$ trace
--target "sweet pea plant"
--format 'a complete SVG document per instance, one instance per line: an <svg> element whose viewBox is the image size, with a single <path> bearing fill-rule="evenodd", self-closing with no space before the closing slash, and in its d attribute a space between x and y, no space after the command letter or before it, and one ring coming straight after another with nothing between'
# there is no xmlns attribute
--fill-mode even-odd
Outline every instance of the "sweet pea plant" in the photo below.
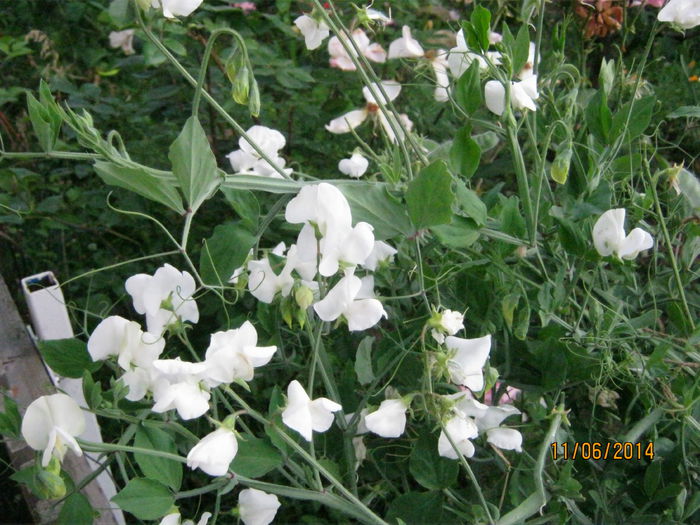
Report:
<svg viewBox="0 0 700 525"><path fill-rule="evenodd" d="M673 30L655 21L639 61L626 71L619 61L603 59L594 88L565 57L566 23L545 31L546 1L525 2L518 20L501 21L483 5L475 5L447 31L421 30L372 6L302 1L280 37L304 41L299 63L325 53L336 82L347 86L347 105L325 124L327 142L350 134L346 158L331 159L326 172L306 173L302 164L285 160L285 133L266 125L266 95L256 78L254 44L211 14L230 7L208 0L113 0L127 14L124 26L108 36L111 47L134 55L134 38L150 43L193 92L190 114L167 152L169 169L134 160L121 133L98 129L90 113L59 103L46 83L27 97L31 123L46 157L90 161L103 183L133 192L152 204L136 212L105 203L113 212L129 216L171 244L171 251L118 262L82 277L134 267L137 271L123 282L120 307L83 323L83 336L41 346L48 363L60 374L82 378L87 404L103 424L105 443L83 441L84 417L76 401L61 392L37 399L29 406L20 424L5 413L4 430L19 433L37 453L37 464L19 478L38 494L64 501L60 522L91 521L96 512L60 469L65 453L101 452L120 489L112 502L134 518L176 525L185 515L206 523L328 522L397 523L591 523L631 516L644 522L653 502L663 502L666 522L688 520L699 507L697 453L697 306L700 299L691 266L698 253L698 182L685 167L670 164L658 144L656 97L644 80L650 48L659 32ZM194 71L156 31L172 23L207 31L199 71ZM562 444L644 443L638 457L624 465L600 456L561 459ZM414 123L415 99L426 88L438 112L449 112L458 126L439 132L449 140L433 140L434 129ZM657 17L685 30L697 25L697 2L670 0ZM236 150L213 151L201 119L229 126L239 137ZM209 236L201 235L196 223L217 200L231 207ZM678 109L675 118L697 118L697 106ZM220 68L222 85L212 86L209 70ZM630 471L644 478L643 488L627 481ZM656 277L666 279L666 292L649 285ZM3 152L5 160L24 154Z"/></svg>

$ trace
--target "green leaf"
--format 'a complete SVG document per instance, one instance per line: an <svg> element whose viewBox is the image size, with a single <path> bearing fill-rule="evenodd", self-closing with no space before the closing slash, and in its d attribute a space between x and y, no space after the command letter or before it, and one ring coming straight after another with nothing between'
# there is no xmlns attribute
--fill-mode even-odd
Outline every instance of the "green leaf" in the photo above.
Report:
<svg viewBox="0 0 700 525"><path fill-rule="evenodd" d="M214 193L223 179L220 175L217 167L216 160L206 136L205 132L196 116L190 116L186 122L180 134L170 147L168 156L172 164L173 172L180 185L183 194L193 213L199 208L202 203Z"/></svg>
<svg viewBox="0 0 700 525"><path fill-rule="evenodd" d="M662 461L658 460L650 463L645 471L643 484L644 492L649 498L653 497L656 492L661 480L662 472Z"/></svg>
<svg viewBox="0 0 700 525"><path fill-rule="evenodd" d="M479 229L473 220L459 216L454 216L451 223L443 225L431 227L431 230L442 244L452 249L463 249L472 245L480 237Z"/></svg>
<svg viewBox="0 0 700 525"><path fill-rule="evenodd" d="M612 120L611 138L616 138L624 133L627 135L630 140L635 138L642 134L648 126L650 122L656 101L654 96L650 95L641 99L628 102L619 108Z"/></svg>
<svg viewBox="0 0 700 525"><path fill-rule="evenodd" d="M17 402L6 394L4 396L4 413L0 413L0 435L4 435L12 437L18 437L20 433L21 423L22 419L18 411Z"/></svg>
<svg viewBox="0 0 700 525"><path fill-rule="evenodd" d="M478 60L473 60L468 68L456 82L455 91L455 98L458 104L463 108L466 113L471 114L480 108L483 100L483 96L481 87L480 66Z"/></svg>
<svg viewBox="0 0 700 525"><path fill-rule="evenodd" d="M187 56L187 50L185 46L179 41L174 38L163 38L163 44L171 51L180 56Z"/></svg>
<svg viewBox="0 0 700 525"><path fill-rule="evenodd" d="M245 226L253 232L258 228L260 213L260 206L258 200L253 192L248 190L237 190L230 188L221 187L221 191L224 195L227 201L238 215Z"/></svg>
<svg viewBox="0 0 700 525"><path fill-rule="evenodd" d="M124 488L110 500L116 504L124 511L130 513L139 519L146 520L155 520L163 516L169 512L175 501L169 489L164 485L154 480L141 478L135 478L130 480Z"/></svg>
<svg viewBox="0 0 700 525"><path fill-rule="evenodd" d="M91 525L94 521L96 514L88 499L82 494L78 492L74 492L69 496L65 500L58 516L57 525Z"/></svg>
<svg viewBox="0 0 700 525"><path fill-rule="evenodd" d="M518 32L512 49L513 65L513 70L515 74L521 71L526 65L528 61L530 44L530 38L528 26L524 22ZM529 67L533 67L532 63Z"/></svg>
<svg viewBox="0 0 700 525"><path fill-rule="evenodd" d="M423 433L415 444L411 453L409 463L409 470L417 482L425 488L437 490L447 488L454 484L456 481L459 468L458 462L442 457L438 454L437 437L429 433Z"/></svg>
<svg viewBox="0 0 700 525"><path fill-rule="evenodd" d="M427 524L439 524L443 523L443 514L444 508L442 494L438 491L430 492L411 492L404 494L393 500L390 506L385 520L393 524L402 522L408 525Z"/></svg>
<svg viewBox="0 0 700 525"><path fill-rule="evenodd" d="M27 98L28 110L33 129L37 136L40 146L44 151L49 152L53 150L60 130L61 120L56 120L47 108L38 101L31 93L27 92Z"/></svg>
<svg viewBox="0 0 700 525"><path fill-rule="evenodd" d="M337 185L347 199L351 208L353 220L357 223L363 221L371 224L374 228L375 240L385 240L392 237L409 235L413 232L410 221L403 206L387 190L385 185L366 183L351 183Z"/></svg>
<svg viewBox="0 0 700 525"><path fill-rule="evenodd" d="M77 339L72 338L66 339L38 341L39 350L44 360L51 369L61 376L71 378L82 378L84 371L93 371L100 367L101 363L97 362L93 362L88 352L86 343Z"/></svg>
<svg viewBox="0 0 700 525"><path fill-rule="evenodd" d="M406 193L406 199L409 215L416 229L449 223L452 217L452 204L454 200L454 194L451 188L452 178L448 172L444 161L438 160L424 168L409 184Z"/></svg>
<svg viewBox="0 0 700 525"><path fill-rule="evenodd" d="M112 0L108 9L108 12L110 16L115 23L120 26L126 25L129 21L129 0Z"/></svg>
<svg viewBox="0 0 700 525"><path fill-rule="evenodd" d="M682 106L671 112L667 114L666 118L674 119L677 118L700 118L700 106Z"/></svg>
<svg viewBox="0 0 700 525"><path fill-rule="evenodd" d="M362 386L370 383L374 380L375 376L372 369L372 359L371 355L374 338L368 335L367 337L363 338L357 348L354 368L357 375L358 381Z"/></svg>
<svg viewBox="0 0 700 525"><path fill-rule="evenodd" d="M612 116L610 110L607 105L607 98L603 91L598 91L589 101L585 111L586 122L589 130L597 139L604 143L607 143L612 122Z"/></svg>
<svg viewBox="0 0 700 525"><path fill-rule="evenodd" d="M242 438L238 440L238 451L231 465L231 469L237 474L246 477L255 479L263 476L269 472L282 465L283 459L280 453L271 445L266 440L245 434Z"/></svg>
<svg viewBox="0 0 700 525"><path fill-rule="evenodd" d="M486 224L487 214L487 209L485 204L473 190L468 189L462 181L457 181L456 188L457 203L460 209L466 216L471 218L479 226L483 226Z"/></svg>
<svg viewBox="0 0 700 525"><path fill-rule="evenodd" d="M494 131L488 131L480 134L473 135L472 138L478 145L482 153L486 152L492 149L498 145L499 141L499 137Z"/></svg>
<svg viewBox="0 0 700 525"><path fill-rule="evenodd" d="M237 223L231 223L217 225L211 238L205 240L200 255L200 273L203 281L208 284L221 285L226 284L236 269L244 264L250 250L256 242L256 237L246 228Z"/></svg>
<svg viewBox="0 0 700 525"><path fill-rule="evenodd" d="M487 51L490 45L489 39L490 29L491 14L489 10L481 6L476 6L472 12L470 19L474 31L474 35L482 51Z"/></svg>
<svg viewBox="0 0 700 525"><path fill-rule="evenodd" d="M159 203L181 214L185 213L181 197L174 185L168 180L159 176L154 172L144 167L125 167L108 161L96 161L94 167L97 173L106 184L120 187L134 192L148 199Z"/></svg>
<svg viewBox="0 0 700 525"><path fill-rule="evenodd" d="M457 173L468 179L472 177L479 165L481 151L478 144L471 138L471 126L468 125L458 130L455 136L449 153L452 170Z"/></svg>
<svg viewBox="0 0 700 525"><path fill-rule="evenodd" d="M134 458L144 475L148 478L167 485L175 491L179 490L182 482L183 469L181 463L165 458L144 454L134 453ZM177 454L177 449L174 441L170 434L158 428L142 426L137 429L134 439L134 447L148 449Z"/></svg>
<svg viewBox="0 0 700 525"><path fill-rule="evenodd" d="M86 370L83 374L82 381L83 394L86 400L86 402L89 408L94 410L98 408L103 400L101 387L100 383L94 381L89 371Z"/></svg>

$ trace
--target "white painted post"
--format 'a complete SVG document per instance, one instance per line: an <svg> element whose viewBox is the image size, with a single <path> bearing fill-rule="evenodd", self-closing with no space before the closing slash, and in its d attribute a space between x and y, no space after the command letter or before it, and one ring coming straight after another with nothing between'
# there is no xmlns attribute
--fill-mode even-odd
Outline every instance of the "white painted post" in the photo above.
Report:
<svg viewBox="0 0 700 525"><path fill-rule="evenodd" d="M51 270L27 277L21 280L22 289L28 306L36 339L41 340L51 340L73 338L74 334L63 295L57 280ZM44 363L55 386L71 396L82 407L87 408L82 387L82 379L64 378L59 376ZM99 443L103 442L96 416L90 412L86 412L86 431L80 436L86 440ZM108 501L116 494L116 488L108 468L97 476L96 480ZM87 463L94 472L99 467L98 454L87 452L86 456L92 460ZM121 509L113 507L111 511L118 524L125 525L125 520Z"/></svg>

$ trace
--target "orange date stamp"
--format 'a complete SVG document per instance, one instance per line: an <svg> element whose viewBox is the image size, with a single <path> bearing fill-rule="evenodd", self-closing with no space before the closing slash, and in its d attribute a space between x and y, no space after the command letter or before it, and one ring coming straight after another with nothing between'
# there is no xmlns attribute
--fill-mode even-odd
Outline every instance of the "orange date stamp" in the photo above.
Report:
<svg viewBox="0 0 700 525"><path fill-rule="evenodd" d="M552 459L574 460L578 459L587 460L637 460L648 459L650 462L654 457L654 443L612 442L605 443L599 442L576 442L572 443L564 442L552 442L551 447Z"/></svg>

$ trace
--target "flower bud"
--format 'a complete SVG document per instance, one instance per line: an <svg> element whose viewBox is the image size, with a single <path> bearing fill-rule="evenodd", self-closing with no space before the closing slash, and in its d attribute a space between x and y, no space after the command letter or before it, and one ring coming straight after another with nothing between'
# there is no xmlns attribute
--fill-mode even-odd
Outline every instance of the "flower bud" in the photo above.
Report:
<svg viewBox="0 0 700 525"><path fill-rule="evenodd" d="M35 479L36 483L35 488L39 495L44 499L58 499L64 497L67 491L64 481L59 474L46 470L40 469Z"/></svg>
<svg viewBox="0 0 700 525"><path fill-rule="evenodd" d="M308 287L303 285L297 289L295 293L295 299L298 306L302 309L307 309L313 302L313 291Z"/></svg>
<svg viewBox="0 0 700 525"><path fill-rule="evenodd" d="M551 166L550 171L552 179L559 184L565 184L567 180L569 172L572 154L572 150L569 146L561 151L557 152L555 159Z"/></svg>

